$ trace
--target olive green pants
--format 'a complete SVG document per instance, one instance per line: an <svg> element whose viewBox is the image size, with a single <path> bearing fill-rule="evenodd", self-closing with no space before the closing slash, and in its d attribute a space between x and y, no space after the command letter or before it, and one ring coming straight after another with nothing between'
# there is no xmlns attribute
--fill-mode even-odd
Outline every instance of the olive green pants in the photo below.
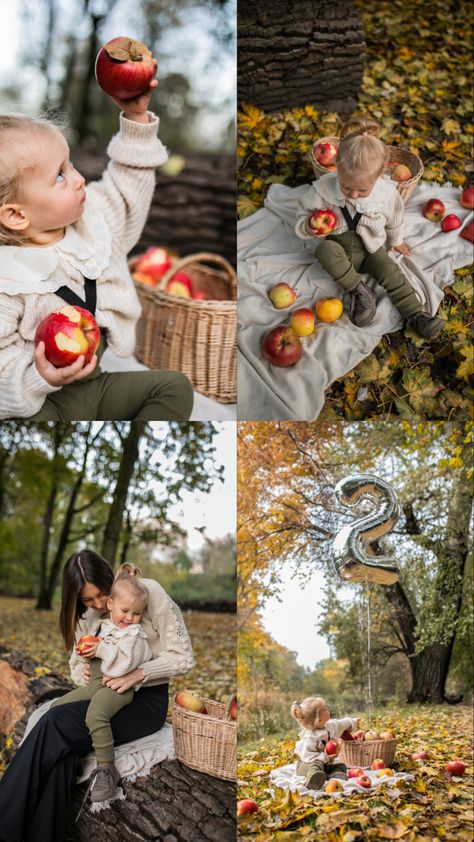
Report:
<svg viewBox="0 0 474 842"><path fill-rule="evenodd" d="M93 372L83 380L65 386L48 396L40 410L28 419L37 421L114 420L184 421L189 419L193 404L193 390L190 382L184 374L176 371L158 370L106 373L101 371L99 361L106 347L103 337L97 353L98 363Z"/></svg>
<svg viewBox="0 0 474 842"><path fill-rule="evenodd" d="M370 275L385 289L393 304L405 319L422 309L419 299L405 276L383 247L372 254L367 251L360 236L354 231L348 231L338 235L330 235L316 247L316 255L321 265L329 275L343 287L345 291L352 291L361 280L359 272Z"/></svg>
<svg viewBox="0 0 474 842"><path fill-rule="evenodd" d="M52 703L51 707L91 699L86 714L86 725L91 735L97 763L111 763L114 759L114 746L113 735L109 720L124 707L132 701L135 692L133 688L121 693L102 685L101 660L93 657L90 661L91 671L91 677L87 685L76 688Z"/></svg>

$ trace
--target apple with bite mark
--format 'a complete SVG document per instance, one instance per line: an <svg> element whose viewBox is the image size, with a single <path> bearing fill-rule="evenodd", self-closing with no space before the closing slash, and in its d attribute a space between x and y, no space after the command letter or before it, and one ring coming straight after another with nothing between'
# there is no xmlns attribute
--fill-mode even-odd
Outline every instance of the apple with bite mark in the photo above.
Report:
<svg viewBox="0 0 474 842"><path fill-rule="evenodd" d="M298 362L302 355L302 346L299 338L292 328L286 325L279 325L266 333L262 340L262 351L265 358L272 364L276 366L283 367L291 366Z"/></svg>
<svg viewBox="0 0 474 842"><path fill-rule="evenodd" d="M328 142L324 142L316 145L314 152L315 159L321 166L329 168L329 166L334 165L338 154L338 148L334 145Z"/></svg>
<svg viewBox="0 0 474 842"><path fill-rule="evenodd" d="M176 693L175 700L176 704L190 711L198 713L203 713L207 712L204 704L202 700L190 692L183 690L181 690Z"/></svg>
<svg viewBox="0 0 474 842"><path fill-rule="evenodd" d="M455 214L449 214L445 216L441 223L441 227L443 232L449 232L458 229L462 224L460 218Z"/></svg>
<svg viewBox="0 0 474 842"><path fill-rule="evenodd" d="M88 650L91 644L99 643L99 637L95 636L87 635L83 635L79 640L77 646L81 654Z"/></svg>
<svg viewBox="0 0 474 842"><path fill-rule="evenodd" d="M319 209L310 214L308 224L311 231L315 236L324 236L330 233L336 225L337 221L337 215L330 209Z"/></svg>
<svg viewBox="0 0 474 842"><path fill-rule="evenodd" d="M152 246L148 248L140 258L136 261L135 269L141 273L149 274L158 281L164 273L170 269L172 265L172 261L166 249Z"/></svg>
<svg viewBox="0 0 474 842"><path fill-rule="evenodd" d="M399 183L401 183L411 179L412 175L410 169L406 165L402 164L398 164L394 169L391 175L391 179Z"/></svg>
<svg viewBox="0 0 474 842"><path fill-rule="evenodd" d="M377 758L372 761L371 768L373 770L385 769L385 763L381 758Z"/></svg>
<svg viewBox="0 0 474 842"><path fill-rule="evenodd" d="M423 210L423 216L431 221L438 222L442 219L445 213L445 207L442 201L438 199L431 199L424 205Z"/></svg>
<svg viewBox="0 0 474 842"><path fill-rule="evenodd" d="M372 784L370 777L364 774L363 775L356 778L355 781L358 785L364 788L369 788L373 785Z"/></svg>
<svg viewBox="0 0 474 842"><path fill-rule="evenodd" d="M464 773L466 767L465 764L458 760L452 760L447 763L445 767L448 772L452 775L457 776L462 776Z"/></svg>
<svg viewBox="0 0 474 842"><path fill-rule="evenodd" d="M344 788L343 784L341 780L336 778L332 778L326 783L323 790L327 793L341 792Z"/></svg>
<svg viewBox="0 0 474 842"><path fill-rule="evenodd" d="M135 39L124 36L120 36L113 39L103 46L97 55L95 67L95 74L98 83L103 90L112 97L120 99L129 99L147 91L155 73L155 64L151 53L145 45Z"/></svg>
<svg viewBox="0 0 474 842"><path fill-rule="evenodd" d="M243 799L237 802L237 815L239 816L247 814L252 813L258 812L259 808L257 803L252 799Z"/></svg>
<svg viewBox="0 0 474 842"><path fill-rule="evenodd" d="M332 756L337 754L338 750L338 744L337 742L333 740L329 740L326 744L325 749L327 755Z"/></svg>
<svg viewBox="0 0 474 842"><path fill-rule="evenodd" d="M290 287L287 283L282 282L275 285L268 293L269 297L276 309L283 309L288 307L297 299L297 294L295 290Z"/></svg>
<svg viewBox="0 0 474 842"><path fill-rule="evenodd" d="M314 327L315 319L313 311L308 308L301 308L291 313L290 318L290 324L292 328L298 336L307 336L314 333Z"/></svg>
<svg viewBox="0 0 474 842"><path fill-rule="evenodd" d="M424 760L428 759L429 755L426 751L420 751L418 752L414 752L410 757L414 760Z"/></svg>
<svg viewBox="0 0 474 842"><path fill-rule="evenodd" d="M351 778L356 778L360 777L364 775L363 769L360 767L354 767L348 770L348 777Z"/></svg>
<svg viewBox="0 0 474 842"><path fill-rule="evenodd" d="M34 341L35 347L42 341L45 346L45 355L49 362L56 367L61 368L73 364L80 356L84 354L84 365L90 362L100 343L100 331L94 316L84 308L69 304L45 317L37 327Z"/></svg>
<svg viewBox="0 0 474 842"><path fill-rule="evenodd" d="M463 190L459 199L460 203L464 208L472 210L474 209L474 186L470 185Z"/></svg>

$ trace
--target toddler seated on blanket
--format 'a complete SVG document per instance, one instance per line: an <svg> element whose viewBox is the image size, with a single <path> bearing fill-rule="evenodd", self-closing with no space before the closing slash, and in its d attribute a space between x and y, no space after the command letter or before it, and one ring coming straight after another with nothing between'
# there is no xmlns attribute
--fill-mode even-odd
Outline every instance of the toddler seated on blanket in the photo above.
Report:
<svg viewBox="0 0 474 842"><path fill-rule="evenodd" d="M300 702L295 701L291 706L291 714L301 727L299 734L300 738L295 745L295 752L299 758L296 767L296 773L305 777L305 786L309 789L318 790L322 788L326 780L333 778L347 780L347 766L338 760L337 754L327 755L326 746L329 740L338 741L343 732L359 728L359 718L331 719L325 700L321 697L309 697Z"/></svg>
<svg viewBox="0 0 474 842"><path fill-rule="evenodd" d="M105 802L113 797L120 776L114 764L114 743L110 720L120 710L132 701L135 690L134 686L120 693L108 686L103 686L103 675L115 678L122 677L150 658L150 650L146 635L139 623L148 600L148 589L136 576L125 573L119 574L112 587L111 594L107 601L110 618L102 621L98 634L99 641L88 643L84 652L76 646L77 652L90 660L90 680L85 686L77 688L53 702L52 707L81 700L91 699L86 714L86 724L90 732L98 766L92 774L88 791L92 802Z"/></svg>
<svg viewBox="0 0 474 842"><path fill-rule="evenodd" d="M405 322L405 326L412 329L425 339L434 339L444 327L443 320L422 311L421 303L407 278L387 253L385 246L407 256L411 253L402 238L404 207L403 201L392 180L382 176L388 160L388 148L378 136L378 124L374 121L355 117L343 127L336 163L336 171L325 174L315 181L299 201L295 231L300 238L307 239L315 237L321 240L315 253L321 266L350 296L350 320L358 327L367 327L376 315L376 298L374 292L362 281L359 273L369 274L384 288ZM318 209L331 209L336 215L336 225L327 236L318 235L309 225L311 214Z"/></svg>

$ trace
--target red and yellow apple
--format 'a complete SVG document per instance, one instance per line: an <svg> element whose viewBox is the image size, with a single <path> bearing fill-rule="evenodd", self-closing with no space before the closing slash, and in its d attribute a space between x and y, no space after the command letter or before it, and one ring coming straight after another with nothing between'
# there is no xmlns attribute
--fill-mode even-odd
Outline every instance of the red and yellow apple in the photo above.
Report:
<svg viewBox="0 0 474 842"><path fill-rule="evenodd" d="M166 271L170 269L172 265L172 261L168 252L165 248L160 247L150 246L136 262L135 267L136 271L150 275L158 281Z"/></svg>
<svg viewBox="0 0 474 842"><path fill-rule="evenodd" d="M151 51L144 45L135 39L124 36L119 36L106 43L99 52L96 59L95 70L96 79L101 88L112 97L122 99L130 99L148 90L151 81L155 73L155 66Z"/></svg>
<svg viewBox="0 0 474 842"><path fill-rule="evenodd" d="M431 221L438 222L442 219L445 213L445 207L442 201L438 199L430 199L423 207L423 216Z"/></svg>
<svg viewBox="0 0 474 842"><path fill-rule="evenodd" d="M323 142L318 144L317 144L314 150L314 157L318 164L327 168L335 164L338 152L338 147L331 143L327 142Z"/></svg>
<svg viewBox="0 0 474 842"><path fill-rule="evenodd" d="M341 792L344 788L342 780L336 778L332 778L326 783L323 790L327 793Z"/></svg>
<svg viewBox="0 0 474 842"><path fill-rule="evenodd" d="M441 223L441 227L442 231L446 233L459 228L462 224L460 218L455 214L449 214L445 216Z"/></svg>
<svg viewBox="0 0 474 842"><path fill-rule="evenodd" d="M298 336L306 336L311 335L314 331L315 318L312 310L308 308L302 308L292 312L290 316L290 324L292 328Z"/></svg>
<svg viewBox="0 0 474 842"><path fill-rule="evenodd" d="M333 740L329 740L326 744L325 748L326 754L332 756L332 755L336 755L338 751L338 744L337 742Z"/></svg>
<svg viewBox="0 0 474 842"><path fill-rule="evenodd" d="M95 636L87 635L83 635L79 640L77 646L81 654L87 651L91 644L99 643L99 637Z"/></svg>
<svg viewBox="0 0 474 842"><path fill-rule="evenodd" d="M373 785L372 784L370 777L364 774L363 775L356 778L355 777L355 782L360 786L364 788L369 788Z"/></svg>
<svg viewBox="0 0 474 842"><path fill-rule="evenodd" d="M373 770L377 770L384 769L386 765L383 759L379 758L377 758L372 761L371 768Z"/></svg>
<svg viewBox="0 0 474 842"><path fill-rule="evenodd" d="M364 775L364 770L360 767L353 767L348 770L348 777L351 778L356 778L360 777Z"/></svg>
<svg viewBox="0 0 474 842"><path fill-rule="evenodd" d="M364 732L361 730L357 730L359 731L355 731L353 735L354 739L354 740L358 740L360 741L364 739Z"/></svg>
<svg viewBox="0 0 474 842"><path fill-rule="evenodd" d="M237 815L239 816L247 814L252 813L258 812L259 808L258 804L252 799L243 799L237 802Z"/></svg>
<svg viewBox="0 0 474 842"><path fill-rule="evenodd" d="M393 170L391 174L391 179L399 183L404 182L412 178L412 174L410 169L406 165L402 164L398 164Z"/></svg>
<svg viewBox="0 0 474 842"><path fill-rule="evenodd" d="M94 317L87 309L69 304L45 317L37 327L34 341L35 347L42 341L45 346L45 355L49 362L56 367L61 368L73 364L80 356L84 354L84 365L90 362L99 345L100 339L100 330Z"/></svg>
<svg viewBox="0 0 474 842"><path fill-rule="evenodd" d="M471 186L466 187L462 192L459 200L461 205L465 208L470 210L474 209L474 185L469 185Z"/></svg>
<svg viewBox="0 0 474 842"><path fill-rule="evenodd" d="M238 703L236 698L234 698L231 702L229 709L229 713L230 717L233 721L237 721L238 709Z"/></svg>
<svg viewBox="0 0 474 842"><path fill-rule="evenodd" d="M135 271L131 274L133 279L138 282L152 287L156 287L158 280L146 273L139 271Z"/></svg>
<svg viewBox="0 0 474 842"><path fill-rule="evenodd" d="M393 770L389 768L382 768L377 772L377 776L380 777L388 776L389 777L394 776L394 773L395 774Z"/></svg>
<svg viewBox="0 0 474 842"><path fill-rule="evenodd" d="M452 775L457 776L462 776L464 773L466 767L464 763L456 759L451 761L447 762L445 767L448 772Z"/></svg>
<svg viewBox="0 0 474 842"><path fill-rule="evenodd" d="M354 740L354 736L352 734L349 730L344 730L341 735L341 739L344 740L352 741Z"/></svg>
<svg viewBox="0 0 474 842"><path fill-rule="evenodd" d="M410 757L414 760L424 760L428 759L429 755L426 751L417 751L419 752L414 752Z"/></svg>
<svg viewBox="0 0 474 842"><path fill-rule="evenodd" d="M190 276L186 273L181 271L177 271L168 282L165 289L169 293L178 296L178 297L189 298L193 297L192 283Z"/></svg>
<svg viewBox="0 0 474 842"><path fill-rule="evenodd" d="M289 307L296 299L297 295L296 291L285 282L281 282L272 287L268 294L275 308L282 309Z"/></svg>
<svg viewBox="0 0 474 842"><path fill-rule="evenodd" d="M367 729L364 733L363 739L366 741L370 741L379 740L380 736L378 731L374 729Z"/></svg>
<svg viewBox="0 0 474 842"><path fill-rule="evenodd" d="M315 305L315 314L319 321L327 323L331 323L339 319L343 312L343 303L341 299L325 297L318 300Z"/></svg>
<svg viewBox="0 0 474 842"><path fill-rule="evenodd" d="M317 209L310 216L308 222L309 227L313 234L317 236L324 236L330 233L336 225L337 221L337 215L330 209Z"/></svg>
<svg viewBox="0 0 474 842"><path fill-rule="evenodd" d="M285 325L280 325L266 332L262 340L262 351L265 358L271 363L276 366L285 367L291 366L298 362L302 355L302 348L300 339L293 329L289 326Z"/></svg>
<svg viewBox="0 0 474 842"><path fill-rule="evenodd" d="M176 693L175 700L176 704L190 711L198 713L207 713L203 700L186 690L181 690Z"/></svg>
<svg viewBox="0 0 474 842"><path fill-rule="evenodd" d="M391 730L386 730L388 731L381 731L379 736L382 740L386 741L394 739L396 739L396 737L395 733Z"/></svg>

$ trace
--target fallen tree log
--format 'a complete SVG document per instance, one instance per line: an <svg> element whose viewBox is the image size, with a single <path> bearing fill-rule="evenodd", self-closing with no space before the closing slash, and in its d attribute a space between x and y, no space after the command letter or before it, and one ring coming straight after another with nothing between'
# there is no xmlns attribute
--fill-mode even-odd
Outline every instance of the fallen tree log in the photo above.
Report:
<svg viewBox="0 0 474 842"><path fill-rule="evenodd" d="M73 790L70 807L68 839L86 842L164 842L226 842L236 838L236 785L188 768L177 760L168 760L153 767L149 775L121 785L127 799L115 801L109 809L92 814L86 805L78 821L76 820L88 783L77 785ZM8 729L12 738L11 748L5 750L5 757L9 761L17 750L24 733L29 715L37 705L69 690L72 685L61 676L53 672L43 675L36 674L40 665L26 653L0 648L0 667L7 678L8 692L15 694L16 704L13 715L22 714L16 722L10 722ZM7 701L3 685L0 689L0 710Z"/></svg>

